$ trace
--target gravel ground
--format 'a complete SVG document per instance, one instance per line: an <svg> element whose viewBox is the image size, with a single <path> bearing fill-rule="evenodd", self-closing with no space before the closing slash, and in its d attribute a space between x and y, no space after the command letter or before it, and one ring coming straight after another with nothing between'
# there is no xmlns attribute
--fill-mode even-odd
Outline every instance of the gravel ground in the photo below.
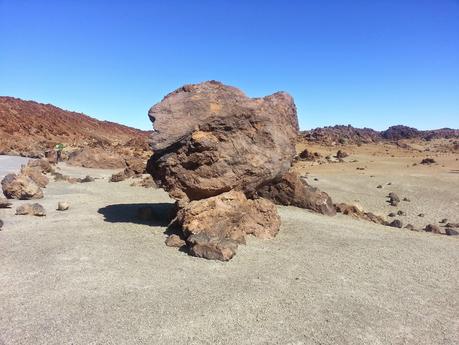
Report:
<svg viewBox="0 0 459 345"><path fill-rule="evenodd" d="M127 182L108 184L109 171L63 167L63 172L100 177L95 182L83 184L51 183L45 191L45 198L39 201L48 211L47 217L14 216L14 209L0 210L0 216L5 222L0 238L0 344L292 344L459 344L459 242L457 238L389 228L343 216L328 217L289 207L279 207L283 228L274 240L249 239L247 246L241 246L233 260L224 263L195 258L164 245L164 224L145 224L136 220L135 213L139 204L151 203L160 210L169 207L171 201L163 191L129 186ZM72 207L66 212L55 211L58 201L69 201ZM24 202L15 200L14 207Z"/></svg>

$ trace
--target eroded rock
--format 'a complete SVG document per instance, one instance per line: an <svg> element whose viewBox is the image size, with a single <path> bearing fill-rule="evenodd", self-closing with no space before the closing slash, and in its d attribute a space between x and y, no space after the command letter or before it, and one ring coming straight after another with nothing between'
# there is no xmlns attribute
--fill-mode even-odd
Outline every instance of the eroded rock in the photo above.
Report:
<svg viewBox="0 0 459 345"><path fill-rule="evenodd" d="M279 179L258 189L257 194L280 205L293 206L312 210L316 212L328 215L336 215L336 210L330 197L327 193L319 191L318 189L308 185L307 183L296 174L292 172L288 172Z"/></svg>
<svg viewBox="0 0 459 345"><path fill-rule="evenodd" d="M18 199L22 200L37 199L43 198L43 193L41 189L30 177L23 175L18 175L14 174L9 174L4 177L1 183L4 195L10 199Z"/></svg>
<svg viewBox="0 0 459 345"><path fill-rule="evenodd" d="M16 209L16 215L29 215L38 216L43 217L41 216L46 216L46 212L44 208L41 204L37 203L29 203L18 206Z"/></svg>

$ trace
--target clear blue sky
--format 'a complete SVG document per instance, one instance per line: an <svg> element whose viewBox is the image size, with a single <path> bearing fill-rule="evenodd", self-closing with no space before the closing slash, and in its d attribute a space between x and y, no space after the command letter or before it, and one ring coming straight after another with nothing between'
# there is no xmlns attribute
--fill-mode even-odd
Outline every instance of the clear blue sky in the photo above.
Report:
<svg viewBox="0 0 459 345"><path fill-rule="evenodd" d="M266 95L279 90L287 91L295 97L302 129L339 123L383 129L392 124L405 124L420 128L459 127L459 0L365 0L307 1L235 0L177 1L57 0L53 1L0 0L0 94L51 103L66 109L83 112L94 117L118 122L145 129L151 128L146 111L167 93L183 84L215 79L240 88L253 97Z"/></svg>

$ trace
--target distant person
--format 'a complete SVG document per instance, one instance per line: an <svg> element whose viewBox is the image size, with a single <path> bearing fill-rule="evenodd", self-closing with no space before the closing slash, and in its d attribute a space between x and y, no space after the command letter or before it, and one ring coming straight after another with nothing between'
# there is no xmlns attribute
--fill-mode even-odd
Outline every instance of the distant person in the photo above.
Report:
<svg viewBox="0 0 459 345"><path fill-rule="evenodd" d="M64 145L61 143L60 143L55 146L57 161L57 162L62 161L62 150L64 149Z"/></svg>

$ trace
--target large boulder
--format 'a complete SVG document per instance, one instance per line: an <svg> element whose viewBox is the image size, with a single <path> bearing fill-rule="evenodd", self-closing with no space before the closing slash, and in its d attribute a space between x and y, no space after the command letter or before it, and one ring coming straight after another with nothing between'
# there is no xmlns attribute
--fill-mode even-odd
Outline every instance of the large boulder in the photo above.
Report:
<svg viewBox="0 0 459 345"><path fill-rule="evenodd" d="M327 193L319 191L318 189L308 185L307 183L296 174L292 172L288 172L278 179L269 184L265 185L258 189L257 194L278 204L288 206L294 206L312 210L316 212L332 216L336 214L336 210L330 197Z"/></svg>
<svg viewBox="0 0 459 345"><path fill-rule="evenodd" d="M25 175L17 175L13 173L5 176L1 183L4 195L10 199L22 199L20 200L38 199L43 198L43 193L40 187L29 177Z"/></svg>
<svg viewBox="0 0 459 345"><path fill-rule="evenodd" d="M295 153L295 140L298 133L298 125L295 105L292 98L288 94L280 92L263 98L248 98L240 90L214 81L185 86L169 94L159 103L150 109L149 114L154 126L152 137L152 146L154 153L147 165L147 169L157 183L167 190L173 198L185 200L197 200L214 196L233 190L238 190L248 193L255 191L258 187L281 176L288 171Z"/></svg>
<svg viewBox="0 0 459 345"><path fill-rule="evenodd" d="M190 202L178 211L176 221L181 227L186 241L190 246L192 254L201 257L226 261L234 256L238 244L245 243L245 234L251 234L262 239L271 239L278 233L280 225L280 219L274 204L262 198L254 200L247 199L241 191L230 191L217 196Z"/></svg>
<svg viewBox="0 0 459 345"><path fill-rule="evenodd" d="M37 184L40 188L44 188L48 185L49 181L48 177L42 173L42 168L39 166L34 166L26 165L21 168L21 175L27 176L28 177Z"/></svg>

